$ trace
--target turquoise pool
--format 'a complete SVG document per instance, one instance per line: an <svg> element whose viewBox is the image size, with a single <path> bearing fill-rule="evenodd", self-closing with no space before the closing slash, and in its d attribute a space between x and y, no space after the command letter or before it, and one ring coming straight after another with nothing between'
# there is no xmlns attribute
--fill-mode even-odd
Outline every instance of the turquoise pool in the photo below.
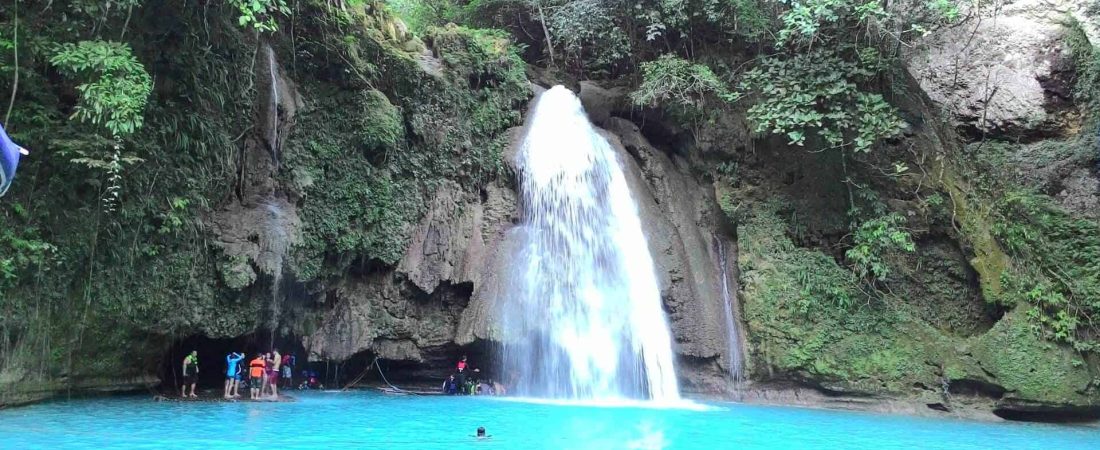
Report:
<svg viewBox="0 0 1100 450"><path fill-rule="evenodd" d="M249 449L326 448L431 449L619 449L772 449L795 448L897 449L1100 449L1100 427L942 420L796 408L709 403L692 408L665 409L630 406L577 406L481 397L436 397L390 396L366 392L296 393L297 403L251 403L154 402L144 397L60 401L0 411L0 448L216 448ZM470 436L478 426L485 426L492 437L481 442Z"/></svg>

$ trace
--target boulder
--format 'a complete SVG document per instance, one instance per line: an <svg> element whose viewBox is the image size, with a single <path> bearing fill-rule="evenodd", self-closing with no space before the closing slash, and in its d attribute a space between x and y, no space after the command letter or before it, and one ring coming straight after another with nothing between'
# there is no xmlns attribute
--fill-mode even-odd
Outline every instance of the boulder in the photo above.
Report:
<svg viewBox="0 0 1100 450"><path fill-rule="evenodd" d="M1086 33L1095 38L1095 32L1080 2L1072 0L1019 0L1004 2L1003 7L979 6L977 10L961 12L966 19L958 25L936 30L921 39L907 57L908 69L929 97L951 115L959 129L974 136L996 136L1010 138L1036 138L1061 134L1074 127L1077 116L1072 109L1071 94L1073 73L1072 54L1064 41L1067 17L1075 17L1083 24Z"/></svg>

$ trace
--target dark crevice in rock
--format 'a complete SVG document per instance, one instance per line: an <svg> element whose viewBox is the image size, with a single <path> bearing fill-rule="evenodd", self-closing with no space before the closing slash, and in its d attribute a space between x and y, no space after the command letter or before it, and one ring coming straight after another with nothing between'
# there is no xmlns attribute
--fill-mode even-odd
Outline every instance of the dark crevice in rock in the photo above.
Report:
<svg viewBox="0 0 1100 450"><path fill-rule="evenodd" d="M998 407L993 410L993 414L1006 420L1030 422L1057 423L1079 423L1094 422L1100 419L1100 406L1083 407L1065 406L1019 408L1015 407Z"/></svg>
<svg viewBox="0 0 1100 450"><path fill-rule="evenodd" d="M946 412L950 412L950 408L943 404L944 403L940 403L936 402L938 403L929 403L925 405L930 409L938 411Z"/></svg>
<svg viewBox="0 0 1100 450"><path fill-rule="evenodd" d="M984 381L980 380L967 379L951 380L948 386L948 393L955 395L961 395L977 397L982 397L994 399L1001 399L1005 395L1006 391L1002 386Z"/></svg>

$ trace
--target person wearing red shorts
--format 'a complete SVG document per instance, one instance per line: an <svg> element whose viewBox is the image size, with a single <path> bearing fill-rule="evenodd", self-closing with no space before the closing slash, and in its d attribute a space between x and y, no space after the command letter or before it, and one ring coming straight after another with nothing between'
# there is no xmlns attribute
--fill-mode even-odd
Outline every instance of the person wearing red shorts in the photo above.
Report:
<svg viewBox="0 0 1100 450"><path fill-rule="evenodd" d="M272 356L268 365L268 382L270 386L272 398L278 398L278 386L280 374L280 369L282 358L277 348L273 350Z"/></svg>

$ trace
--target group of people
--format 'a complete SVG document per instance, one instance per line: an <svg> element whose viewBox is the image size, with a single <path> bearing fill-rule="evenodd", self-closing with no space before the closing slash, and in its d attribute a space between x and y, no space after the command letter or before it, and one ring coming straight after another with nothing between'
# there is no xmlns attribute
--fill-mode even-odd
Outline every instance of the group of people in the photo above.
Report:
<svg viewBox="0 0 1100 450"><path fill-rule="evenodd" d="M293 368L297 363L295 354L280 354L277 348L272 350L274 351L255 355L255 358L249 361L248 366L250 398L255 399L265 398L270 399L277 399L280 380L282 380L286 388L293 386ZM227 383L239 383L239 370L233 375L238 381L231 381L229 372L227 372ZM243 358L244 354L239 354L238 362ZM228 362L234 354L233 354L227 357ZM240 395L233 391L237 398Z"/></svg>
<svg viewBox="0 0 1100 450"><path fill-rule="evenodd" d="M463 355L456 365L456 371L447 378L444 382L442 388L443 393L450 395L506 395L506 388L500 383L490 379L482 380L480 370L476 368L471 369L468 362L467 356Z"/></svg>
<svg viewBox="0 0 1100 450"><path fill-rule="evenodd" d="M248 361L248 378L244 377L244 368L242 362L246 358L244 353L232 352L225 356L226 366L223 398L228 399L240 398L239 390L242 384L246 384L250 390L250 399L264 398L271 399L277 398L280 379L285 387L293 387L293 369L297 362L294 354L280 354L277 348L271 352L257 353L254 359ZM198 351L192 350L182 361L182 373L181 398L197 398L196 388L199 369Z"/></svg>

